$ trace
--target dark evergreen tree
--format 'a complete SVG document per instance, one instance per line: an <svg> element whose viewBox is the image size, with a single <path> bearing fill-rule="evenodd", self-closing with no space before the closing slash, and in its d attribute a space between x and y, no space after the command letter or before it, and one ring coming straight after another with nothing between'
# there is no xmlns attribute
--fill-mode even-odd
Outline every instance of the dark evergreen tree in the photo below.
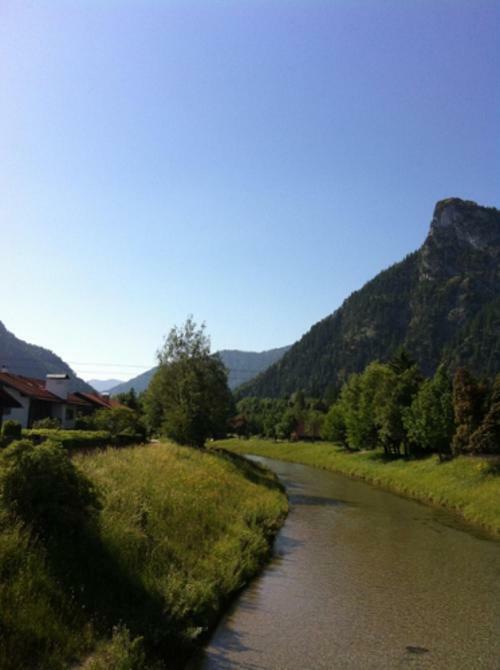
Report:
<svg viewBox="0 0 500 670"><path fill-rule="evenodd" d="M500 373L495 380L492 391L489 409L480 426L471 436L469 446L470 451L474 453L489 454L500 454Z"/></svg>
<svg viewBox="0 0 500 670"><path fill-rule="evenodd" d="M485 389L476 380L466 368L458 368L454 376L453 383L453 407L456 430L452 443L452 450L455 455L468 452L471 437L475 430L479 427L482 417L485 394Z"/></svg>

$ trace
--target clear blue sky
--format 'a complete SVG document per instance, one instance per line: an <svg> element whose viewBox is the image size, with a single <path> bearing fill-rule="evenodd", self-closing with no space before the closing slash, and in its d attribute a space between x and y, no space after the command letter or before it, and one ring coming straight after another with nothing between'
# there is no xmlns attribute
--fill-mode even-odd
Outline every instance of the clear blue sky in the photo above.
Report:
<svg viewBox="0 0 500 670"><path fill-rule="evenodd" d="M19 337L55 350L84 376L128 378L154 362L154 352L172 325L182 323L188 314L206 322L214 348L264 349L293 342L376 273L418 247L425 238L436 200L453 195L500 206L499 102L500 54L499 46L500 6L495 0L278 0L177 1L143 0L2 0L0 7L0 206L2 290L0 320Z"/></svg>

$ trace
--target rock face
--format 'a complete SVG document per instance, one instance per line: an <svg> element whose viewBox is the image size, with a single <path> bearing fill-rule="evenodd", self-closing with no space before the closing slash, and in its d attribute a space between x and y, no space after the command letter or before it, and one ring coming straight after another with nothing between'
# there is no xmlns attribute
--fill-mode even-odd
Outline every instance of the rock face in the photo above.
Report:
<svg viewBox="0 0 500 670"><path fill-rule="evenodd" d="M47 374L67 373L71 377L70 391L91 391L92 387L76 376L70 366L50 350L23 341L7 330L4 324L0 321L0 366L4 366L12 373L44 380Z"/></svg>
<svg viewBox="0 0 500 670"><path fill-rule="evenodd" d="M242 395L281 396L302 389L314 395L322 395L329 386L338 387L350 373L360 371L372 360L387 360L399 346L404 346L417 361L425 374L432 374L441 361L452 369L458 365L467 365L477 374L491 375L500 371L500 212L493 208L482 207L470 201L450 198L437 203L427 238L420 249L381 273L349 297L338 310L315 325L281 360L240 390Z"/></svg>

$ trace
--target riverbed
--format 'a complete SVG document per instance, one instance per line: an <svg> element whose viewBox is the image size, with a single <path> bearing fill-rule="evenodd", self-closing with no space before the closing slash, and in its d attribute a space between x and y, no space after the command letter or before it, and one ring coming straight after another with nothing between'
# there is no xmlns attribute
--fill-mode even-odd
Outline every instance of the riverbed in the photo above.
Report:
<svg viewBox="0 0 500 670"><path fill-rule="evenodd" d="M341 475L305 466L261 458L254 458L274 470L286 486L291 505L290 514L275 543L274 557L262 574L245 589L221 621L204 651L190 666L190 670L236 670L431 669L500 669L500 543L470 529L451 514L410 501Z"/></svg>

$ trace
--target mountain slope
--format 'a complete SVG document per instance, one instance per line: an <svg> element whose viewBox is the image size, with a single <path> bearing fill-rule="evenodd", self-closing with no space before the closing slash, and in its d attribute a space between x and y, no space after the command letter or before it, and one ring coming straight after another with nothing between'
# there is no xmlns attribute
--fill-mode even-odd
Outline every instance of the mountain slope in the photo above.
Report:
<svg viewBox="0 0 500 670"><path fill-rule="evenodd" d="M228 383L230 388L233 389L251 379L281 358L290 347L287 346L261 352L245 352L237 350L222 350L217 352L228 370ZM138 393L146 390L157 368L156 367L137 376L110 389L110 393L114 395L119 393L128 392L132 387Z"/></svg>
<svg viewBox="0 0 500 670"><path fill-rule="evenodd" d="M88 384L94 388L94 389L100 393L108 392L112 388L122 383L122 380L116 379L109 379L105 380L95 379L89 379L91 380L86 380Z"/></svg>
<svg viewBox="0 0 500 670"><path fill-rule="evenodd" d="M442 359L451 367L465 363L477 374L492 375L500 370L500 214L495 208L482 207L473 202L450 198L437 203L428 236L420 249L381 273L349 297L338 310L312 327L279 362L240 389L240 395L285 396L301 388L314 395L321 395L329 386L339 386L349 373L362 370L371 360L387 360L399 346L404 346L418 362L423 372L430 375Z"/></svg>
<svg viewBox="0 0 500 670"><path fill-rule="evenodd" d="M91 391L92 387L77 376L67 363L51 351L42 347L28 343L18 338L12 333L7 330L2 322L0 322L0 366L5 366L11 373L42 379L49 373L68 373L71 378L71 390Z"/></svg>

